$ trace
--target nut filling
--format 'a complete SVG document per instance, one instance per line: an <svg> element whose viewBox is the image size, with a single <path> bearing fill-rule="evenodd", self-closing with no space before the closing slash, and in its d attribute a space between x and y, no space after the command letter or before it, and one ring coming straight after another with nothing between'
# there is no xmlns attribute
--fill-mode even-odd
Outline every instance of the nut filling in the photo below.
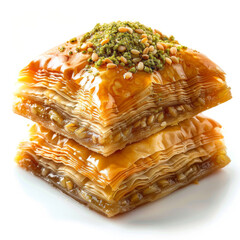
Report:
<svg viewBox="0 0 240 240"><path fill-rule="evenodd" d="M118 21L106 24L98 24L90 31L70 39L64 43L49 50L34 59L20 71L13 109L14 112L35 122L29 130L29 139L19 144L16 162L22 167L55 186L78 201L109 217L126 212L138 206L161 198L182 187L194 182L215 170L225 166L231 161L227 156L220 124L214 120L198 114L227 101L232 98L230 88L226 84L224 71L204 55L179 43L173 36L167 36L158 30L153 29L138 22Z"/></svg>
<svg viewBox="0 0 240 240"><path fill-rule="evenodd" d="M157 132L170 125L175 125L179 120L183 119L187 116L196 114L204 109L204 104L210 104L215 100L209 97L207 99L200 95L199 98L194 99L192 103L166 107L159 107L148 111L147 116L142 116L142 118L136 120L123 128L113 129L105 136L90 130L89 127L82 124L69 116L64 115L55 109L48 106L45 106L39 103L28 100L22 100L17 103L14 108L15 112L25 116L39 123L47 125L51 130L56 131L75 140L79 143L91 149L101 149L102 147L125 146L128 141L132 142L142 138L142 134L144 133L145 137Z"/></svg>
<svg viewBox="0 0 240 240"><path fill-rule="evenodd" d="M43 179L61 190L76 200L87 205L91 208L110 217L120 213L123 213L132 209L142 204L158 199L167 195L179 188L191 183L210 173L221 166L227 159L226 155L218 155L199 163L194 164L185 169L181 172L163 177L159 179L147 186L138 187L129 194L118 201L107 201L98 197L91 193L91 189L87 189L85 185L80 186L77 184L68 176L63 175L53 171L39 164L31 155L25 154L19 161L19 165L23 168L31 172L35 175Z"/></svg>

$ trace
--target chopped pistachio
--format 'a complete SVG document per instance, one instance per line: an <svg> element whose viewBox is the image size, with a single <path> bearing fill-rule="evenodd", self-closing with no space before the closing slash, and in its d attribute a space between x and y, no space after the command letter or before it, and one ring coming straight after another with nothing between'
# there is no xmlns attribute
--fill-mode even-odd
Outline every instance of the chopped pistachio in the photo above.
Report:
<svg viewBox="0 0 240 240"><path fill-rule="evenodd" d="M133 68L129 69L129 72L135 73L136 72L136 68L135 67L131 67Z"/></svg>
<svg viewBox="0 0 240 240"><path fill-rule="evenodd" d="M65 49L64 45L63 47L62 45L59 49L60 52L63 52Z"/></svg>
<svg viewBox="0 0 240 240"><path fill-rule="evenodd" d="M97 67L101 66L102 63L102 59L99 59L95 64L96 68Z"/></svg>
<svg viewBox="0 0 240 240"><path fill-rule="evenodd" d="M150 68L145 66L144 69L144 71L148 73L152 72Z"/></svg>
<svg viewBox="0 0 240 240"><path fill-rule="evenodd" d="M93 51L93 48L89 48L86 50L90 53L94 52Z"/></svg>
<svg viewBox="0 0 240 240"><path fill-rule="evenodd" d="M77 40L77 38L75 37L71 39L70 38L70 43L75 43Z"/></svg>
<svg viewBox="0 0 240 240"><path fill-rule="evenodd" d="M163 68L165 64L165 58L170 56L169 48L173 46L177 47L177 50L180 51L186 48L178 43L173 36L168 37L155 31L148 27L138 22L118 21L107 24L97 24L93 29L82 36L79 42L80 46L87 43L91 43L92 47L88 47L87 52L97 54L99 58L95 64L96 68L108 62L104 59L110 59L114 64L119 65L125 68L134 74L137 70L137 64L140 60L144 65L144 71L150 73L155 70L158 70ZM161 42L165 47L161 51L157 47L157 43ZM151 51L143 53L147 46ZM121 61L121 57L123 57L127 60L126 63ZM92 64L93 62L90 56L88 62ZM77 52L81 50L78 45L76 49ZM82 52L86 54L86 50L82 48ZM69 41L75 41L75 37ZM145 54L148 56L141 57ZM135 61L138 57L139 61Z"/></svg>

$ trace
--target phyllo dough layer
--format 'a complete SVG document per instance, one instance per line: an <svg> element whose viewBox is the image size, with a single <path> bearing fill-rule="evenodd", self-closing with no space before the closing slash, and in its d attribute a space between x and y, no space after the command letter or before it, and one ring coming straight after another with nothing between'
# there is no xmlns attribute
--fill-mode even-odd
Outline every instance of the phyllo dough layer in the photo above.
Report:
<svg viewBox="0 0 240 240"><path fill-rule="evenodd" d="M175 126L171 126L139 142L129 145L122 150L118 151L110 156L106 157L89 150L72 140L55 133L39 125L33 125L30 131L30 140L20 144L18 153L16 160L20 166L52 184L75 199L89 206L89 207L110 217L130 210L140 205L160 198L210 173L215 170L223 167L229 163L229 159L226 154L223 137L220 131L221 126L216 122L208 118L202 116L198 116L184 121Z"/></svg>
<svg viewBox="0 0 240 240"><path fill-rule="evenodd" d="M81 36L74 39L43 54L35 59L21 71L18 82L19 86L16 92L16 101L14 105L14 112L30 119L53 131L73 139L80 144L95 152L108 156L129 144L139 141L156 133L168 126L176 124L181 121L226 101L231 98L230 88L226 85L224 72L214 63L202 54L194 50L183 47L176 42L157 32L135 28L133 24L132 29L125 32L121 27L112 36L118 35L118 39L109 40L104 32L96 31L84 38L84 43ZM117 50L111 45L111 41L118 41L121 36L134 38L140 41L135 47L140 50L128 49L128 45L124 46L120 45ZM98 46L93 38L100 32L105 39ZM143 30L148 34L147 39L141 34ZM103 51L105 56L100 58ZM81 47L77 47L80 41Z"/></svg>

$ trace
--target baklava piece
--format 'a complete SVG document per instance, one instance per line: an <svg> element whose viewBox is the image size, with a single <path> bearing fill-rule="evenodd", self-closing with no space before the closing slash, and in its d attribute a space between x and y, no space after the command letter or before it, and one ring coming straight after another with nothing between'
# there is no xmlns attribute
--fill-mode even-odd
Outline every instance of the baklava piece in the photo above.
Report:
<svg viewBox="0 0 240 240"><path fill-rule="evenodd" d="M123 149L126 145L139 141L152 135L170 125L174 125L203 111L231 99L230 90L225 81L225 74L218 66L201 53L179 44L173 36L167 37L160 32L147 27L137 22L114 22L109 24L97 24L93 30L79 37L74 38L38 57L22 70L18 82L19 86L16 92L16 101L14 105L14 112L26 117L53 131L73 139L80 144L93 151L108 156L118 150Z"/></svg>
<svg viewBox="0 0 240 240"><path fill-rule="evenodd" d="M30 131L30 140L20 144L18 153L16 160L20 166L52 184L76 200L109 217L131 210L142 204L161 198L180 188L189 184L228 164L230 161L226 154L223 137L220 131L221 126L214 121L202 116L196 116L182 122L175 126L170 126L159 132L139 142L129 145L123 149L107 157L91 151L72 140L55 133L39 125L33 125Z"/></svg>

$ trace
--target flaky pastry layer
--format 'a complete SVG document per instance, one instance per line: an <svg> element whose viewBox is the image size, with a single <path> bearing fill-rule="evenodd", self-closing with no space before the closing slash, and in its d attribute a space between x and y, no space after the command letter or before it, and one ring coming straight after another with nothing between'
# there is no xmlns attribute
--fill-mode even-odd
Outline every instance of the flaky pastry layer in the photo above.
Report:
<svg viewBox="0 0 240 240"><path fill-rule="evenodd" d="M127 80L123 77L127 70L121 67L110 69L104 67L85 69L88 57L81 53L77 53L73 56L66 56L55 48L34 60L20 72L16 94L16 101L14 105L14 112L35 121L52 130L72 139L91 150L103 155L108 156L127 145L141 140L169 126L191 117L203 111L231 99L230 88L226 85L224 72L214 63L205 56L191 49L183 50L177 53L180 63L174 63L152 73L140 72L135 73L131 79Z"/></svg>
<svg viewBox="0 0 240 240"><path fill-rule="evenodd" d="M226 155L225 146L223 142L219 124L212 120L201 116L197 116L173 127L169 127L158 133L140 142L128 146L124 149L108 157L104 157L99 154L93 152L71 140L50 131L41 126L37 125L31 128L30 140L21 144L19 148L19 152L16 159L20 166L30 171L49 182L53 184L77 200L85 203L90 207L105 214L110 217L120 213L128 211L142 204L162 197L181 187L186 185L199 178L217 169L225 166L230 161Z"/></svg>

